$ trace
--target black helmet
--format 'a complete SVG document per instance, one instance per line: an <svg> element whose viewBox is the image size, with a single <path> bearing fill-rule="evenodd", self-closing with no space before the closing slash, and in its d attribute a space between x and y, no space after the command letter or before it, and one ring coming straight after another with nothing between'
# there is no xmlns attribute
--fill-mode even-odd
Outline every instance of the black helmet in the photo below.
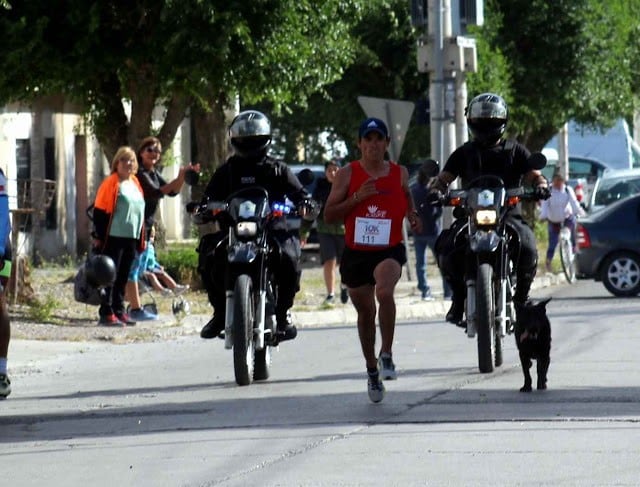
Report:
<svg viewBox="0 0 640 487"><path fill-rule="evenodd" d="M229 128L230 143L238 155L244 157L253 157L265 155L268 147L271 141L271 127L269 119L261 112L253 110L249 110L239 113L233 120Z"/></svg>
<svg viewBox="0 0 640 487"><path fill-rule="evenodd" d="M115 281L116 273L116 268L114 262L109 256L102 254L95 254L89 258L86 264L86 278L88 283L97 288L110 286Z"/></svg>
<svg viewBox="0 0 640 487"><path fill-rule="evenodd" d="M491 93L483 93L472 99L466 109L467 124L470 132L474 140L484 145L490 146L498 142L504 133L506 128L508 117L508 111L507 106L503 98L498 95Z"/></svg>

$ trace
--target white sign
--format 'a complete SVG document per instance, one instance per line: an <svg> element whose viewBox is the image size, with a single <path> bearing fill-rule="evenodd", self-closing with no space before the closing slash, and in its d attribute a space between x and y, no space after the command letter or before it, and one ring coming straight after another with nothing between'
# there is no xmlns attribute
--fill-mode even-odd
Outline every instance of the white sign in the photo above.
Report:
<svg viewBox="0 0 640 487"><path fill-rule="evenodd" d="M391 159L397 161L399 157L411 119L415 106L415 102L407 101L359 96L357 99L367 116L378 118L384 121L388 128L390 137L389 154Z"/></svg>

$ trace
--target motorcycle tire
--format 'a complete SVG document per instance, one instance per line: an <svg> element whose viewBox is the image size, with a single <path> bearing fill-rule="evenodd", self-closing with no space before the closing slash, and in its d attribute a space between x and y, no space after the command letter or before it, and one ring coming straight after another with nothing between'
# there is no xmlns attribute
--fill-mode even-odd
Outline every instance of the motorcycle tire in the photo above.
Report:
<svg viewBox="0 0 640 487"><path fill-rule="evenodd" d="M253 377L255 381L260 381L268 379L270 375L271 353L269 345L265 344L264 349L255 351L254 371Z"/></svg>
<svg viewBox="0 0 640 487"><path fill-rule="evenodd" d="M494 371L494 358L496 350L495 309L493 295L493 269L490 264L485 263L480 265L477 272L476 289L476 315L478 362L480 373L489 373Z"/></svg>
<svg viewBox="0 0 640 487"><path fill-rule="evenodd" d="M247 275L239 275L235 283L234 292L233 327L233 349L235 378L238 385L243 386L251 384L254 372L254 357L255 349L253 336L254 316L254 301L253 284L251 278Z"/></svg>
<svg viewBox="0 0 640 487"><path fill-rule="evenodd" d="M563 234L560 239L559 248L560 258L563 272L568 283L572 284L576 281L575 260L575 256L573 252L572 245L570 238L566 238Z"/></svg>

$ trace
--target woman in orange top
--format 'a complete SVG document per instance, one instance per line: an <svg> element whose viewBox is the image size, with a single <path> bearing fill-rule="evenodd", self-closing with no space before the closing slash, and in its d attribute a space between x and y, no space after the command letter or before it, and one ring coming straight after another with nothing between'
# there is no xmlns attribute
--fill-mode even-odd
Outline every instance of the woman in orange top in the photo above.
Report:
<svg viewBox="0 0 640 487"><path fill-rule="evenodd" d="M403 240L402 225L406 216L414 230L419 229L420 223L411 195L406 168L384 158L390 141L387 128L383 121L375 118L368 118L360 125L358 143L362 159L350 163L338 172L324 210L325 222L345 222L345 248L340 267L342 281L349 289L349 294L358 314L358 331L368 373L368 391L371 402L381 402L385 391L381 378L392 380L397 377L392 356L392 347L395 325L396 311L394 291L406 260L406 250ZM376 299L379 305L379 317L382 342L379 357L375 355L376 319Z"/></svg>
<svg viewBox="0 0 640 487"><path fill-rule="evenodd" d="M135 324L125 312L124 303L124 292L128 277L136 252L144 250L145 242L143 225L145 204L142 189L135 175L138 167L135 151L127 146L118 148L111 165L111 174L103 180L96 194L93 213L94 235L94 248L96 252L110 256L116 266L116 277L112 286L106 289L99 311L99 325L108 326L120 326Z"/></svg>

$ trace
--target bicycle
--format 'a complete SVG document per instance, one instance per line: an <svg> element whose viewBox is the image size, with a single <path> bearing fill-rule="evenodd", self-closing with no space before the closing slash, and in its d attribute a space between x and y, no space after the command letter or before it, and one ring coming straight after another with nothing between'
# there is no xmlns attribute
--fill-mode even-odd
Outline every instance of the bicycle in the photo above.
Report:
<svg viewBox="0 0 640 487"><path fill-rule="evenodd" d="M559 250L561 263L564 275L568 283L573 284L576 280L576 268L575 259L576 255L572 241L571 229L563 221L559 234Z"/></svg>

